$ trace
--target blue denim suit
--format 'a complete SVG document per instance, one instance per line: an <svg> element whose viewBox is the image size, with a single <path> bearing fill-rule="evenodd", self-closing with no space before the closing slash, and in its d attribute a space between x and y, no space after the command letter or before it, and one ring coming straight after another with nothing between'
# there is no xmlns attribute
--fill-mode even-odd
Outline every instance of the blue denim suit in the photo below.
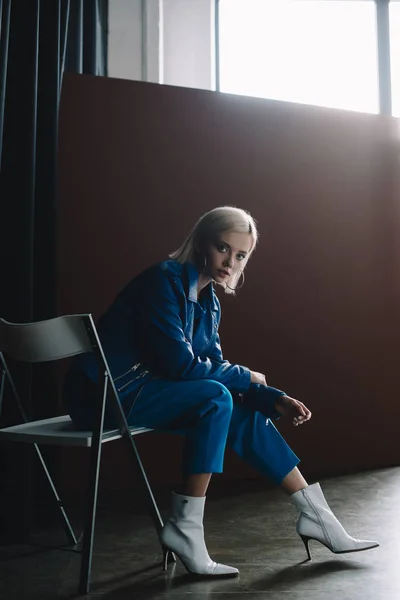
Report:
<svg viewBox="0 0 400 600"><path fill-rule="evenodd" d="M298 461L268 418L278 417L274 407L275 400L284 392L270 387L251 384L249 369L223 359L218 331L221 311L218 299L211 284L207 285L197 299L198 272L195 265L168 260L147 269L128 283L98 322L97 329L129 424L185 433L186 439L183 466L183 472L221 472L226 442L230 443L243 458L250 454L252 463L279 482ZM92 426L93 408L96 397L93 392L98 375L94 355L86 354L74 358L65 381L64 396L73 420L78 427L86 429ZM256 437L261 437L267 445L253 456L255 449L245 451L244 446L254 446ZM283 461L277 460L271 446L276 448ZM267 453L269 457L259 458Z"/></svg>

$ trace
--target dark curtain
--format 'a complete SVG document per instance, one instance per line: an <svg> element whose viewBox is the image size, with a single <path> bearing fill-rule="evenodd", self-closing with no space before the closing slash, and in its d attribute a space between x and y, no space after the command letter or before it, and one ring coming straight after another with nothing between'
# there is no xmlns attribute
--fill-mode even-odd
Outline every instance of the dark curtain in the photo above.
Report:
<svg viewBox="0 0 400 600"><path fill-rule="evenodd" d="M28 322L56 316L56 294L57 284L56 251L58 112L63 73L67 71L106 76L107 54L107 30L108 0L0 0L0 247L1 267L0 290L0 317L13 322ZM32 500L40 486L30 450L8 444L0 446L1 488L0 537L24 538L30 530ZM25 410L31 419L55 414L57 409L55 377L49 365L41 365L31 369L13 364L13 371L21 393ZM1 423L15 422L18 416L5 401Z"/></svg>

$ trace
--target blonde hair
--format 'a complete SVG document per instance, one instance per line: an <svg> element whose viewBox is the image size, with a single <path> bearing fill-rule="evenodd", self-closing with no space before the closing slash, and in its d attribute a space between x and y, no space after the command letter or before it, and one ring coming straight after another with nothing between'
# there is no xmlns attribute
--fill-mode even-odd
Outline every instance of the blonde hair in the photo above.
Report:
<svg viewBox="0 0 400 600"><path fill-rule="evenodd" d="M230 278L228 284L223 284L226 293L231 294L235 294L237 285L240 277L258 241L258 233L255 221L251 215L245 210L230 206L220 206L204 214L197 222L188 236L184 241L180 247L169 255L169 257L181 263L189 262L201 267L203 258L202 253L205 243L217 239L223 232L243 233L247 233L252 236L253 242L250 250L242 262L242 268Z"/></svg>

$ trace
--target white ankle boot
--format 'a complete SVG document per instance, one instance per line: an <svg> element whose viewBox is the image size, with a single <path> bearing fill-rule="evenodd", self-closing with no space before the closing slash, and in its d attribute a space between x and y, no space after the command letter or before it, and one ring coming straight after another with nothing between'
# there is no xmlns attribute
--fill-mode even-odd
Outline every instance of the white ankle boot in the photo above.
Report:
<svg viewBox="0 0 400 600"><path fill-rule="evenodd" d="M316 540L323 544L333 552L337 554L362 551L379 546L379 542L374 541L360 540L350 537L331 511L325 499L318 482L291 495L291 497L300 513L297 521L296 530L303 541L309 558L311 561L311 556L309 548L309 540Z"/></svg>
<svg viewBox="0 0 400 600"><path fill-rule="evenodd" d="M167 560L169 551L175 552L184 565L188 572L201 575L224 576L234 576L239 572L236 568L214 562L208 554L204 539L203 518L205 501L205 497L193 497L172 493L172 515L161 530L160 540L164 548L164 570L167 570Z"/></svg>

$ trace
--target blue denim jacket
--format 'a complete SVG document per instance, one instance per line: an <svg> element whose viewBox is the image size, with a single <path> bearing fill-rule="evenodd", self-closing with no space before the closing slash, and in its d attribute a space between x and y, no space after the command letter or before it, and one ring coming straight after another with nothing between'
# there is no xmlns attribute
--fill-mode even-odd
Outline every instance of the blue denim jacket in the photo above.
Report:
<svg viewBox="0 0 400 600"><path fill-rule="evenodd" d="M219 301L211 283L204 289L198 301L197 294L198 272L194 265L187 263L183 265L173 260L167 260L145 270L127 284L97 324L98 331L108 363L121 399L139 389L150 378L185 381L207 379L215 380L225 385L232 393L243 394L244 400L258 410L261 401L264 414L277 418L274 408L275 399L284 393L274 388L251 384L249 368L234 364L223 359L218 331L221 313ZM92 381L97 381L97 365L92 354L77 356L73 361L67 378L80 373ZM67 386L67 393L74 393L73 386Z"/></svg>

